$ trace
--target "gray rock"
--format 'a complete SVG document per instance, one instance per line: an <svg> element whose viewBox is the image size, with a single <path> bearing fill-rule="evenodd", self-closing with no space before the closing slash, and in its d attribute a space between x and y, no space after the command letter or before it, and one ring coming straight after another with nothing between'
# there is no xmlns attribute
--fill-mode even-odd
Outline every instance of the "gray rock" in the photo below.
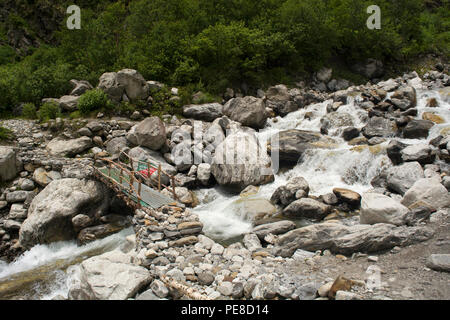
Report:
<svg viewBox="0 0 450 320"><path fill-rule="evenodd" d="M395 122L391 121L387 119L375 116L375 117L370 118L366 126L361 130L364 136L369 139L375 137L391 137L395 136L397 129Z"/></svg>
<svg viewBox="0 0 450 320"><path fill-rule="evenodd" d="M10 203L24 202L31 193L32 195L32 192L30 191L14 191L6 194L6 200L9 204Z"/></svg>
<svg viewBox="0 0 450 320"><path fill-rule="evenodd" d="M428 268L438 271L450 272L450 254L431 254L428 259L426 264Z"/></svg>
<svg viewBox="0 0 450 320"><path fill-rule="evenodd" d="M426 204L430 207L435 209L448 208L450 205L450 196L448 190L440 183L439 179L435 178L425 178L417 181L414 184L405 194L401 202L405 206L409 207L415 204L415 203L422 202Z"/></svg>
<svg viewBox="0 0 450 320"><path fill-rule="evenodd" d="M154 294L152 289L150 289L140 294L136 297L136 300L163 300Z"/></svg>
<svg viewBox="0 0 450 320"><path fill-rule="evenodd" d="M114 155L119 153L124 149L127 147L127 139L124 137L117 137L112 139L106 143L106 148L107 152L111 155Z"/></svg>
<svg viewBox="0 0 450 320"><path fill-rule="evenodd" d="M261 242L260 241L258 237L255 233L248 233L247 235L246 233L243 239L243 242L246 248L251 251L254 251L259 249L262 248Z"/></svg>
<svg viewBox="0 0 450 320"><path fill-rule="evenodd" d="M211 180L211 165L207 163L201 163L203 164L199 164L197 168L197 178L204 186L208 186Z"/></svg>
<svg viewBox="0 0 450 320"><path fill-rule="evenodd" d="M82 80L77 80L73 79L69 81L73 87L73 89L70 94L72 96L80 96L86 92L87 91L93 89L93 87L88 81Z"/></svg>
<svg viewBox="0 0 450 320"><path fill-rule="evenodd" d="M405 218L409 211L406 207L389 197L381 194L367 192L362 195L361 205L360 220L360 224L370 224L385 223L397 225L401 225L405 223Z"/></svg>
<svg viewBox="0 0 450 320"><path fill-rule="evenodd" d="M71 95L64 95L66 96L62 96L59 100L59 105L62 110L65 111L71 112L77 110L78 106L78 101L80 97L79 96Z"/></svg>
<svg viewBox="0 0 450 320"><path fill-rule="evenodd" d="M299 190L305 191L303 193L303 197L307 197L309 193L309 186L306 180L302 177L295 177L288 180L287 184L284 186L278 187L272 195L270 201L275 204L280 204L283 206L287 206L292 202L296 200L296 195Z"/></svg>
<svg viewBox="0 0 450 320"><path fill-rule="evenodd" d="M16 220L21 220L26 219L28 211L26 208L24 208L23 204L12 204L7 218L9 219Z"/></svg>
<svg viewBox="0 0 450 320"><path fill-rule="evenodd" d="M433 231L425 227L409 227L403 226L397 227L391 224L358 225L346 226L342 224L329 222L311 225L293 230L283 235L279 236L273 249L273 254L285 257L289 257L298 249L313 251L329 249L334 253L339 253L347 255L357 252L375 252L392 248L396 246L404 246L430 239L433 235Z"/></svg>
<svg viewBox="0 0 450 320"><path fill-rule="evenodd" d="M109 72L107 73L101 74L103 75L99 78L99 81L98 88L104 91L108 96L111 100L117 103L121 101L124 91L124 85L118 82L117 72Z"/></svg>
<svg viewBox="0 0 450 320"><path fill-rule="evenodd" d="M222 105L218 103L206 103L208 104L194 105L187 105L183 107L183 115L187 118L192 118L198 120L206 121L210 122L222 116Z"/></svg>
<svg viewBox="0 0 450 320"><path fill-rule="evenodd" d="M100 215L108 209L109 203L109 199L108 192L102 184L98 182L68 178L53 181L33 199L28 212L28 217L22 225L19 235L19 239L22 246L29 248L36 244L72 239L76 236L72 223L72 218L81 213L89 215Z"/></svg>
<svg viewBox="0 0 450 320"><path fill-rule="evenodd" d="M427 138L429 133L429 131L434 125L435 124L431 121L427 120L411 120L406 126L403 130L403 137L405 138L414 139Z"/></svg>
<svg viewBox="0 0 450 320"><path fill-rule="evenodd" d="M98 256L91 257L81 263L77 282L72 284L69 289L69 298L73 300L124 300L135 296L137 292L148 284L151 280L150 272L145 267L136 266L131 263L132 256L124 253L117 249Z"/></svg>
<svg viewBox="0 0 450 320"><path fill-rule="evenodd" d="M257 226L253 228L252 232L257 235L260 240L262 240L269 234L278 235L283 234L295 228L296 226L294 222L287 220L282 220L284 221L280 221L272 223L264 224Z"/></svg>
<svg viewBox="0 0 450 320"><path fill-rule="evenodd" d="M217 290L223 295L226 296L231 296L233 292L233 285L231 282L225 281L219 285Z"/></svg>
<svg viewBox="0 0 450 320"><path fill-rule="evenodd" d="M242 132L230 135L216 148L215 153L211 167L211 173L219 184L240 192L246 187L250 185L259 185L268 183L274 181L274 176L271 167L271 158L264 152L262 147L254 134Z"/></svg>
<svg viewBox="0 0 450 320"><path fill-rule="evenodd" d="M158 150L162 148L166 141L166 132L164 124L159 117L149 117L140 122L135 128L133 133L135 137L137 145L141 146L146 147L152 150ZM135 142L130 140L129 136L126 137L131 143Z"/></svg>
<svg viewBox="0 0 450 320"><path fill-rule="evenodd" d="M3 227L5 230L12 231L16 231L20 229L21 225L21 223L17 221L9 219L8 220L4 220Z"/></svg>
<svg viewBox="0 0 450 320"><path fill-rule="evenodd" d="M330 211L331 207L316 200L308 198L303 198L293 202L283 210L283 214L288 217L305 218L319 220L323 219Z"/></svg>
<svg viewBox="0 0 450 320"><path fill-rule="evenodd" d="M16 153L13 148L2 146L0 146L0 182L8 181L14 179L18 172Z"/></svg>
<svg viewBox="0 0 450 320"><path fill-rule="evenodd" d="M198 281L201 285L205 285L208 286L212 284L214 282L215 278L214 274L212 272L206 271L202 271L204 272L200 272L197 276L198 276Z"/></svg>
<svg viewBox="0 0 450 320"><path fill-rule="evenodd" d="M271 138L275 141L278 139L279 143L273 146L269 143L268 150L271 154L278 153L280 164L292 166L296 164L305 152L309 149L332 147L334 141L321 135L320 133L293 129L291 130L281 131Z"/></svg>
<svg viewBox="0 0 450 320"><path fill-rule="evenodd" d="M60 173L56 171L52 171L48 172L43 168L42 167L37 169L33 172L33 180L38 184L43 187L47 186L49 183L55 180L61 179L61 175Z"/></svg>
<svg viewBox="0 0 450 320"><path fill-rule="evenodd" d="M129 99L133 102L141 100L146 100L149 95L149 86L142 75L137 71L133 69L125 69L118 71L116 79L119 86L124 88L124 92Z"/></svg>
<svg viewBox="0 0 450 320"><path fill-rule="evenodd" d="M92 147L92 139L88 137L80 137L80 138L68 140L61 140L60 138L56 138L52 140L48 143L46 148L50 155L54 156L65 157L71 157L81 153L87 150Z"/></svg>
<svg viewBox="0 0 450 320"><path fill-rule="evenodd" d="M396 140L392 140L389 144L386 150L388 156L391 160L394 165L397 165L403 162L401 151L408 146Z"/></svg>
<svg viewBox="0 0 450 320"><path fill-rule="evenodd" d="M419 143L421 144L416 144L405 147L401 152L402 160L406 162L409 161L416 161L420 163L421 164L429 164L433 163L435 159L435 155L432 151L431 147L427 144L423 143Z"/></svg>
<svg viewBox="0 0 450 320"><path fill-rule="evenodd" d="M264 127L266 123L267 119L267 115L265 111L265 104L263 100L255 97L248 96L243 98L235 98L231 99L224 105L223 110L223 114L227 116L231 119L240 123L246 126L258 129Z"/></svg>
<svg viewBox="0 0 450 320"><path fill-rule="evenodd" d="M418 180L424 177L424 172L419 162L408 162L401 165L393 167L388 170L387 177L387 186L390 190L398 193L404 195L407 190L411 188L414 183Z"/></svg>

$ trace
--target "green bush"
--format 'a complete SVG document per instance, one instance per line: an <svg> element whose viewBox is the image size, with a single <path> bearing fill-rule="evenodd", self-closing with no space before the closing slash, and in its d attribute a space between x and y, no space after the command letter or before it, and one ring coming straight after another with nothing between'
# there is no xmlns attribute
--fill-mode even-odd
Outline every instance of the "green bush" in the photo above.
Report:
<svg viewBox="0 0 450 320"><path fill-rule="evenodd" d="M11 140L13 137L14 136L12 131L10 129L0 126L0 141Z"/></svg>
<svg viewBox="0 0 450 320"><path fill-rule="evenodd" d="M94 89L86 92L79 98L78 103L78 109L82 115L86 115L94 111L110 109L111 104L106 94L100 89Z"/></svg>
<svg viewBox="0 0 450 320"><path fill-rule="evenodd" d="M52 102L45 102L40 108L38 112L38 117L39 121L43 122L47 121L51 119L56 119L56 118L61 116L61 111L59 107L56 103Z"/></svg>
<svg viewBox="0 0 450 320"><path fill-rule="evenodd" d="M35 105L32 103L25 103L27 104L23 105L22 112L22 116L27 119L37 119L37 111Z"/></svg>

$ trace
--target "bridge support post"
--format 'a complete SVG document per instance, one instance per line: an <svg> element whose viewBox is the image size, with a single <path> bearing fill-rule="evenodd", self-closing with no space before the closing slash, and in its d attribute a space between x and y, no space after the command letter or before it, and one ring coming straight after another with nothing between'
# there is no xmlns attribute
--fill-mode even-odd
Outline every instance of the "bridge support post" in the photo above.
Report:
<svg viewBox="0 0 450 320"><path fill-rule="evenodd" d="M158 169L158 191L161 191L161 164L159 164Z"/></svg>

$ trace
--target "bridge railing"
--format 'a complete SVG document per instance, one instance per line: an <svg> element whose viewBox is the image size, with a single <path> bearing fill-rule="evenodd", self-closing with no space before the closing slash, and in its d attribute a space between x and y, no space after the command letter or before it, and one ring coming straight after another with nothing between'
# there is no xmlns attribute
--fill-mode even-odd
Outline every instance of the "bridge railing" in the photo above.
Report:
<svg viewBox="0 0 450 320"><path fill-rule="evenodd" d="M161 188L165 188L171 191L174 199L178 201L178 198L175 191L177 178L163 170L160 163L156 166L149 161L140 160L140 159L133 158L123 151L119 154L118 163L106 158L96 159L107 163L109 169L112 166L117 168L120 172L119 178L121 184L124 177L122 173L126 172L126 177L133 177L138 183L138 188L137 193L140 197L140 191L144 180L146 185L161 192ZM170 181L170 187L161 182L161 176L162 174L166 175ZM128 160L128 164L120 160L123 155ZM156 173L156 177L152 176ZM135 163L137 171L135 170ZM155 181L155 184L152 182Z"/></svg>
<svg viewBox="0 0 450 320"><path fill-rule="evenodd" d="M130 195L136 196L138 205L140 206L142 201L141 194L141 183L138 184L138 191L134 186L135 177L132 171L130 171L126 168L115 162L109 159L102 158L101 161L107 162L107 175L98 168L94 166L95 172L115 185L120 187L120 191L124 189L129 192ZM112 169L116 169L115 175L117 175L117 180L112 173ZM123 184L124 181L129 183L127 184Z"/></svg>

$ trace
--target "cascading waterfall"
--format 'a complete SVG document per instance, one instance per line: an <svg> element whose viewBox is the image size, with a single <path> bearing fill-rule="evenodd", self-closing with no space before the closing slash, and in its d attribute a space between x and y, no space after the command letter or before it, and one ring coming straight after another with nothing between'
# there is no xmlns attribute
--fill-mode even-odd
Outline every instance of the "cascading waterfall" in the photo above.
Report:
<svg viewBox="0 0 450 320"><path fill-rule="evenodd" d="M393 165L386 154L385 150L389 143L389 139L380 145L372 146L351 146L340 137L341 127L330 130L329 134L338 144L330 149L313 149L307 150L298 164L292 169L277 173L274 182L260 187L258 194L252 197L269 199L274 191L280 186L285 185L290 178L297 176L302 176L308 181L310 188L310 194L317 196L332 192L335 187L347 188L362 193L372 188L370 182L383 170ZM218 240L236 237L251 230L252 226L251 222L243 218L232 204L240 199L240 195L229 195L217 187L213 189L196 192L201 203L195 210L204 224L205 233ZM289 114L283 118L279 117L268 120L267 126L257 134L261 141L266 141L273 135L284 130L295 129L320 132L321 123L320 119L327 114L327 107L333 100L327 100L322 103L314 104ZM427 140L405 139L400 139L403 143L410 144L428 142L440 134L444 128L449 128L450 116L449 102L447 96L438 90L417 90L417 119L421 119L424 112L432 112L440 116L445 120L445 124L437 124L431 129ZM367 112L355 105L361 97L357 96L349 96L346 104L338 108L337 113L345 113L351 117L353 126L360 129L366 125L368 119ZM432 108L426 107L428 98L436 98L439 107Z"/></svg>
<svg viewBox="0 0 450 320"><path fill-rule="evenodd" d="M106 238L78 247L75 241L70 241L58 242L47 245L37 245L20 256L13 262L9 264L2 262L0 265L0 299L50 299L58 295L67 297L68 289L69 273L65 271L71 266L79 263L89 257L94 256L115 249L123 243L126 236L133 234L132 228L128 228Z"/></svg>

